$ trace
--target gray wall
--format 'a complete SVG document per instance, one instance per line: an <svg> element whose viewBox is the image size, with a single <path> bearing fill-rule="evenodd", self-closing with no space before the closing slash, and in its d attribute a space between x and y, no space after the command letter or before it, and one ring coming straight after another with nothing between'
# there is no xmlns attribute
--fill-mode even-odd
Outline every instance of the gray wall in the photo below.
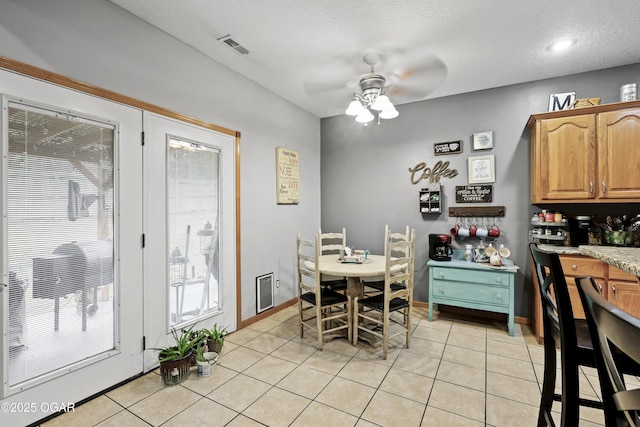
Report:
<svg viewBox="0 0 640 427"><path fill-rule="evenodd" d="M529 221L532 212L541 208L530 206L529 173L529 131L525 125L531 114L548 111L549 94L575 91L578 98L601 97L603 103L619 102L619 86L626 83L640 81L640 64L442 98L398 106L400 117L364 127L345 115L323 119L321 125L322 145L322 228L327 230L347 228L347 243L382 254L384 225L389 224L392 229L402 230L407 224L416 229L417 245L415 299L424 302L428 301L428 234L433 233L447 233L457 220L448 216L448 207L502 205L506 207L506 216L497 221L503 233L497 241L511 249L511 258L520 268L516 278L515 313L519 316L530 316L531 289L529 259L527 250ZM459 174L453 179L441 178L444 197L444 213L437 215L424 215L419 212L418 192L427 182L411 184L408 169L421 161L432 167L438 160L449 161ZM495 154L496 177L492 204L455 204L455 185L468 185L467 157L487 154ZM488 131L495 133L493 150L473 151L470 143L473 132ZM463 139L463 153L434 157L433 143ZM590 212L608 209L601 206L584 205L559 208ZM636 215L638 204L611 207ZM455 240L455 248L464 248L464 243L477 243L474 239Z"/></svg>
<svg viewBox="0 0 640 427"><path fill-rule="evenodd" d="M275 296L276 305L294 298L298 292L295 286L295 238L298 230L310 236L320 225L320 120L270 92L213 61L106 0L60 0L48 1L26 0L0 0L0 55L29 64L212 123L241 132L242 290L242 320L256 315L255 292L255 277L273 271L282 283ZM300 157L301 204L295 206L277 206L275 195L275 146L298 150Z"/></svg>
<svg viewBox="0 0 640 427"><path fill-rule="evenodd" d="M417 299L426 301L427 291L425 267L427 234L446 232L454 222L445 214L424 218L418 211L418 185L410 185L408 169L422 160L431 166L438 160L449 160L460 175L454 179L443 179L445 208L452 205L454 186L467 184L466 159L472 153L468 141L473 132L494 130L494 150L477 154L496 154L496 176L494 204L507 206L507 216L499 223L506 233L499 240L512 249L512 259L523 268L517 276L516 313L524 317L529 314L526 245L530 213L528 181L528 132L524 126L531 113L547 111L548 94L575 90L579 97L602 97L604 102L617 102L620 85L640 80L640 65L537 82L399 106L400 118L363 128L346 115L320 120L188 47L106 0L53 0L0 0L0 55L8 57L241 132L242 319L255 315L255 277L273 271L281 282L275 296L275 305L294 298L295 232L311 235L319 225L322 199L322 227L327 230L347 227L349 242L381 253L384 224L397 229L409 224L418 232ZM294 206L275 205L275 149L278 145L300 151L301 204ZM464 139L463 154L434 157L433 142Z"/></svg>

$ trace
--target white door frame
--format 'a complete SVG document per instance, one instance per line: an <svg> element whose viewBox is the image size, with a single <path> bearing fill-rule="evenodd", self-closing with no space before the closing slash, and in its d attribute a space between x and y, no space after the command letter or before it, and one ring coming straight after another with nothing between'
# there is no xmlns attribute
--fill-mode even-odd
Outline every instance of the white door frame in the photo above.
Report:
<svg viewBox="0 0 640 427"><path fill-rule="evenodd" d="M138 375L143 368L142 345L142 334L143 320L140 308L143 303L143 252L141 244L142 220L142 150L140 142L142 110L116 103L50 83L0 69L0 93L84 115L100 117L116 123L118 128L115 168L116 181L114 222L115 268L114 284L118 289L118 297L115 324L115 349L10 387L8 381L9 351L7 341L7 324L5 316L1 316L3 335L0 356L2 367L2 393L0 402L4 408L16 408L14 412L3 411L2 418L8 420L10 425L25 425L49 416L56 412L52 403L71 405L120 382ZM0 292L0 301L3 305L2 313L8 313L8 293L3 286ZM7 255L2 255L2 283L7 283L8 268ZM6 221L2 220L0 230L0 241L5 246L7 236ZM2 186L7 186L6 170L3 166ZM3 218L7 215L7 207L1 201ZM2 129L4 150L9 148ZM18 405L29 402L31 406L27 409Z"/></svg>
<svg viewBox="0 0 640 427"><path fill-rule="evenodd" d="M145 143L144 156L144 208L145 260L144 325L145 347L144 368L145 372L154 369L158 365L156 349L170 344L172 339L168 316L168 259L170 250L168 246L167 201L167 136L171 136L205 145L220 150L220 172L219 177L222 183L219 206L220 210L220 256L221 310L210 314L195 323L194 329L209 328L216 322L231 332L237 330L236 285L236 212L235 199L236 191L235 154L236 144L235 137L154 113L144 112ZM196 230L203 224L192 224L191 239L197 239ZM203 256L199 253L188 256L192 261Z"/></svg>

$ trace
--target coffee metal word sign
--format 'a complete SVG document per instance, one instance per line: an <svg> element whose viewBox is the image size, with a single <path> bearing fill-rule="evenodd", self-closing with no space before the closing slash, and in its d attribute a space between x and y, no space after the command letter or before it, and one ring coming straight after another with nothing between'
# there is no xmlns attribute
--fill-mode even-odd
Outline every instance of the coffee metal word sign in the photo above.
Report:
<svg viewBox="0 0 640 427"><path fill-rule="evenodd" d="M422 180L427 179L432 183L439 183L441 178L453 178L458 175L458 170L449 168L450 162L448 161L444 162L438 161L432 168L428 167L425 162L420 162L414 168L409 168L411 183L416 184Z"/></svg>
<svg viewBox="0 0 640 427"><path fill-rule="evenodd" d="M470 186L456 186L455 189L456 199L456 203L487 203L492 202L492 195L493 185L472 185Z"/></svg>
<svg viewBox="0 0 640 427"><path fill-rule="evenodd" d="M462 149L462 141L453 141L449 142L434 143L434 155L452 154L456 154L461 153Z"/></svg>

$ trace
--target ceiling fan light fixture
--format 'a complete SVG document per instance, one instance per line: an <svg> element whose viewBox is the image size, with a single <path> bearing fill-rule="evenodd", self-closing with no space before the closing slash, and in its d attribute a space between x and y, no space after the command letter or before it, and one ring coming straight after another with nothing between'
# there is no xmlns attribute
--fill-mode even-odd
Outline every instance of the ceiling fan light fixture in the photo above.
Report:
<svg viewBox="0 0 640 427"><path fill-rule="evenodd" d="M363 61L371 67L370 72L362 77L359 82L361 93L354 93L352 100L345 112L348 115L356 116L355 121L366 124L375 119L374 112L378 114L378 124L380 124L380 118L387 119L398 117L398 112L384 91L386 80L385 76L374 72L374 65L381 60L381 55L377 53L369 53L364 56Z"/></svg>
<svg viewBox="0 0 640 427"><path fill-rule="evenodd" d="M373 114L367 109L363 108L361 112L361 113L356 116L355 120L360 123L366 123L371 122L374 118Z"/></svg>
<svg viewBox="0 0 640 427"><path fill-rule="evenodd" d="M345 114L352 116L357 116L365 109L361 103L355 98L354 98L349 105L346 111L345 110Z"/></svg>

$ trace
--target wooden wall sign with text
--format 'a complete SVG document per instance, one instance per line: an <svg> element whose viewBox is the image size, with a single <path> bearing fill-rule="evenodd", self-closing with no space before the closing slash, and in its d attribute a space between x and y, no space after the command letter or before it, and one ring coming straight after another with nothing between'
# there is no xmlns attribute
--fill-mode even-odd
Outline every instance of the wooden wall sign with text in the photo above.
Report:
<svg viewBox="0 0 640 427"><path fill-rule="evenodd" d="M277 204L299 204L299 157L297 151L279 147L276 147L276 172Z"/></svg>
<svg viewBox="0 0 640 427"><path fill-rule="evenodd" d="M469 186L456 186L455 189L456 199L456 203L487 203L492 202L492 195L493 185L471 185Z"/></svg>
<svg viewBox="0 0 640 427"><path fill-rule="evenodd" d="M434 155L453 154L457 154L462 152L462 141L453 141L449 142L434 143Z"/></svg>

